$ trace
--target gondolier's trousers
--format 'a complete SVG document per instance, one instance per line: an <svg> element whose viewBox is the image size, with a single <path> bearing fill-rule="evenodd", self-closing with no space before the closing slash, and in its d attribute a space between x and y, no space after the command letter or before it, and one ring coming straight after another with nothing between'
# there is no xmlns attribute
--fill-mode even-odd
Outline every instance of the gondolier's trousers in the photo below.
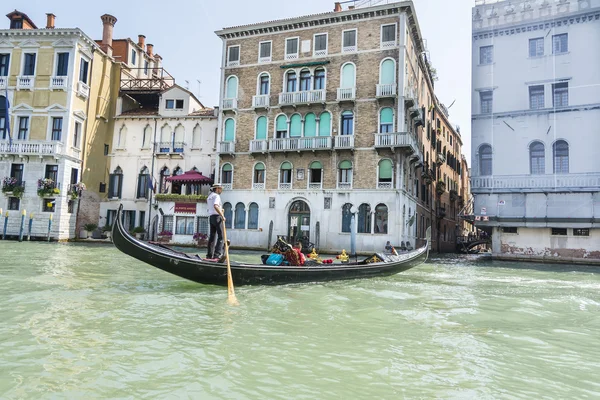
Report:
<svg viewBox="0 0 600 400"><path fill-rule="evenodd" d="M210 234L208 242L207 255L206 257L210 259L215 258L219 258L222 256L223 248L223 236L222 225L223 223L221 215L210 215L209 219L210 227Z"/></svg>

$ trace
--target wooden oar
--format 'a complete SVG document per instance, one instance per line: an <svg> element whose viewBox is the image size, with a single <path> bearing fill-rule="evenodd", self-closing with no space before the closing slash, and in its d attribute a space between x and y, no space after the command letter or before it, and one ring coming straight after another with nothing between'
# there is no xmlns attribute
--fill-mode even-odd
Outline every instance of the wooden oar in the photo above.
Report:
<svg viewBox="0 0 600 400"><path fill-rule="evenodd" d="M225 225L225 221L223 219L222 223L224 244L225 253L227 266L227 272L228 294L228 303L231 305L240 305L235 295L231 271L229 255L229 249Z"/></svg>

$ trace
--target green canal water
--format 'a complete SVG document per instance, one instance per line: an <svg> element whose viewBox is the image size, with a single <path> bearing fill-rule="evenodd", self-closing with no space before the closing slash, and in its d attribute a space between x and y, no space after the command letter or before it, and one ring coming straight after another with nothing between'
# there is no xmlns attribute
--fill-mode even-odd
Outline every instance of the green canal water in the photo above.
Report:
<svg viewBox="0 0 600 400"><path fill-rule="evenodd" d="M401 274L386 278L317 284L237 288L238 307L227 306L225 288L200 285L175 277L125 256L109 245L91 245L0 242L0 399L136 399L140 398L247 399L578 399L600 398L600 268L493 262L458 256L441 257ZM236 257L249 260L257 255L248 253Z"/></svg>

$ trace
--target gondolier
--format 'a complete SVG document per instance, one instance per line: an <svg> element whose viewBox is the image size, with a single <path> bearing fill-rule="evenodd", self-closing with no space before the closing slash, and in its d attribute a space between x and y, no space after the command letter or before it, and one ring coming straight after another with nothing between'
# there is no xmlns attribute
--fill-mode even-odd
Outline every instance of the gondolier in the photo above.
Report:
<svg viewBox="0 0 600 400"><path fill-rule="evenodd" d="M213 184L211 187L211 192L207 199L208 210L209 214L210 232L206 258L211 259L217 259L221 258L223 249L223 231L222 225L226 220L224 216L222 203L220 195L223 191L221 184Z"/></svg>

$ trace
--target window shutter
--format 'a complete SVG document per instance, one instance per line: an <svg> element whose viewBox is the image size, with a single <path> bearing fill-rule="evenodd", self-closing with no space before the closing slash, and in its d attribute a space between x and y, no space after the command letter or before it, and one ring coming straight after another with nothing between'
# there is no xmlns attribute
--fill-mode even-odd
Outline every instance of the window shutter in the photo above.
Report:
<svg viewBox="0 0 600 400"><path fill-rule="evenodd" d="M255 170L260 171L265 170L265 165L263 163L259 163L255 165Z"/></svg>
<svg viewBox="0 0 600 400"><path fill-rule="evenodd" d="M290 126L290 137L300 137L302 132L301 133L302 125L301 117L299 114L295 114L291 117Z"/></svg>
<svg viewBox="0 0 600 400"><path fill-rule="evenodd" d="M395 62L389 59L384 61L381 65L380 78L380 84L393 84L395 80Z"/></svg>
<svg viewBox="0 0 600 400"><path fill-rule="evenodd" d="M231 171L232 171L232 165L228 163L224 165L222 169L224 172Z"/></svg>
<svg viewBox="0 0 600 400"><path fill-rule="evenodd" d="M281 168L281 170L291 170L292 168L291 164L290 163L286 161L287 162L282 163Z"/></svg>
<svg viewBox="0 0 600 400"><path fill-rule="evenodd" d="M392 177L392 163L391 161L386 159L379 162L379 178L382 179L391 179Z"/></svg>
<svg viewBox="0 0 600 400"><path fill-rule="evenodd" d="M263 116L262 116L257 119L256 126L256 140L266 140L267 134L267 118Z"/></svg>
<svg viewBox="0 0 600 400"><path fill-rule="evenodd" d="M232 76L227 79L227 88L226 97L229 99L237 98L237 78L234 76Z"/></svg>
<svg viewBox="0 0 600 400"><path fill-rule="evenodd" d="M339 168L342 169L352 169L352 163L346 159L339 164Z"/></svg>
<svg viewBox="0 0 600 400"><path fill-rule="evenodd" d="M226 120L225 125L225 134L224 141L229 142L233 142L234 138L234 129L235 125L234 120L230 118Z"/></svg>
<svg viewBox="0 0 600 400"><path fill-rule="evenodd" d="M354 87L355 82L355 68L353 64L346 64L342 69L342 81L341 88L350 88Z"/></svg>
<svg viewBox="0 0 600 400"><path fill-rule="evenodd" d="M277 117L276 127L277 131L287 131L288 126L287 125L287 117L283 115L281 115Z"/></svg>
<svg viewBox="0 0 600 400"><path fill-rule="evenodd" d="M322 169L322 165L319 161L315 161L311 163L309 168L312 169Z"/></svg>
<svg viewBox="0 0 600 400"><path fill-rule="evenodd" d="M311 113L307 113L305 117L304 128L304 136L307 137L315 137L316 135L316 119L315 114Z"/></svg>
<svg viewBox="0 0 600 400"><path fill-rule="evenodd" d="M393 124L393 112L392 108L387 107L380 110L380 124Z"/></svg>
<svg viewBox="0 0 600 400"><path fill-rule="evenodd" d="M319 132L319 136L330 136L331 134L331 115L327 112L325 112L320 115Z"/></svg>

